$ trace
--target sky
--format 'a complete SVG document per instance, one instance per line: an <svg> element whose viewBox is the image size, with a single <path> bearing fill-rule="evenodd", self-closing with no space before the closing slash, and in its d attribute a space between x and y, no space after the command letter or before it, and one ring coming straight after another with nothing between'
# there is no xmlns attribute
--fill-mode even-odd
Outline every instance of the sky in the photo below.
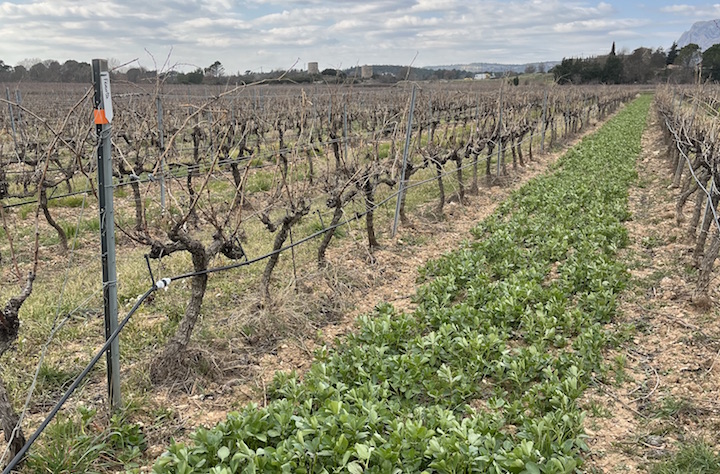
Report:
<svg viewBox="0 0 720 474"><path fill-rule="evenodd" d="M226 73L283 69L305 69L309 61L318 61L320 69L351 67L366 64L414 65L420 67L477 62L522 63L606 54L615 40L618 51L631 51L640 46L668 49L694 22L720 18L720 3L617 0L598 1L520 0L186 0L108 0L84 1L62 0L0 0L0 59L9 65L28 64L29 59L75 60L89 62L94 58L108 58L113 63L149 69L187 71L221 61Z"/></svg>

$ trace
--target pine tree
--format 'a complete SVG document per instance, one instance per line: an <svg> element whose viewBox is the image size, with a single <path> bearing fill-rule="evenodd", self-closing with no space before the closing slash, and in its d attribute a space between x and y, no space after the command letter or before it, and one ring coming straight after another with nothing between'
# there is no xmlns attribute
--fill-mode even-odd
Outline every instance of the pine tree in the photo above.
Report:
<svg viewBox="0 0 720 474"><path fill-rule="evenodd" d="M667 55L666 64L669 65L674 64L676 57L677 59L678 51L678 47L677 42L673 42L673 43Z"/></svg>
<svg viewBox="0 0 720 474"><path fill-rule="evenodd" d="M621 58L617 57L616 52L615 42L613 42L611 51L606 61L602 71L602 82L609 84L617 84L621 83L623 71L623 63Z"/></svg>

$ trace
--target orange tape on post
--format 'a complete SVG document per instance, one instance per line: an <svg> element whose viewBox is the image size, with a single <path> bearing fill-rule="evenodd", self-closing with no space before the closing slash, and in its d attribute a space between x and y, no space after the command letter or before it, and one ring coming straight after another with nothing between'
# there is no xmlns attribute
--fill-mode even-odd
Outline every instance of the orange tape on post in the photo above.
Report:
<svg viewBox="0 0 720 474"><path fill-rule="evenodd" d="M106 117L105 112L105 110L101 109L95 109L94 112L94 120L96 125L109 124L109 122Z"/></svg>

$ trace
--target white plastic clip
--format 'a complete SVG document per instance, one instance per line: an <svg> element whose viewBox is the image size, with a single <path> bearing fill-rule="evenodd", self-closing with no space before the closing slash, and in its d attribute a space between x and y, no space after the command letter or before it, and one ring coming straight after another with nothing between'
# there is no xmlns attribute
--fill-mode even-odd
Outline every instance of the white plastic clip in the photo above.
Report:
<svg viewBox="0 0 720 474"><path fill-rule="evenodd" d="M171 279L166 277L156 282L156 285L157 289L165 289L166 292L171 281Z"/></svg>

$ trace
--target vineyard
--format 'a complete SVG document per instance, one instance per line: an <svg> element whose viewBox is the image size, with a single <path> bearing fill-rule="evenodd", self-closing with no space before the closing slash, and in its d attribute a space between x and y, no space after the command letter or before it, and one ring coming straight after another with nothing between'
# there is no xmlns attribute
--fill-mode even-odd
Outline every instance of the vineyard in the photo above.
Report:
<svg viewBox="0 0 720 474"><path fill-rule="evenodd" d="M78 388L23 462L28 472L112 472L154 464L154 472L574 472L587 449L582 401L586 388L610 377L604 354L626 341L611 325L618 313L618 297L631 281L618 253L629 245L627 189L636 177L635 163L652 98L628 87L514 87L461 82L385 87L247 85L218 87L113 84L112 167L118 249L118 298L123 328L119 338L124 409L110 415L104 368L86 365L104 342L98 208L97 153L92 90L68 85L30 85L6 92L0 126L0 266L5 282L0 291L3 313L0 355L4 353L0 398L7 463L71 385ZM717 203L717 90L667 88L656 90L655 101L672 167L678 223L686 221L686 203L694 203L688 226L697 272L692 304L712 310L712 268L720 249ZM380 275L386 248L406 248L393 266L416 266L412 250L427 245L485 193L513 188L532 164L618 111L618 115L563 156L548 174L521 187L472 230L474 241L422 267L418 292L402 311L385 302L359 318L357 328L336 344L321 335L326 328L342 324L355 302L349 296L394 283ZM302 372L263 365L265 356L286 348L289 340L305 351ZM207 416L216 397L224 399L220 416ZM271 383L263 370L279 371ZM85 368L89 377L72 384Z"/></svg>
<svg viewBox="0 0 720 474"><path fill-rule="evenodd" d="M718 114L720 114L720 101L719 90L701 90L700 89L661 90L657 99L659 112L661 116L674 170L672 187L682 189L676 201L676 221L679 226L685 219L684 210L689 201L696 200L687 227L688 236L695 241L692 256L700 272L695 298L703 301L703 305L709 305L708 294L713 265L720 251L720 223L717 210L720 194L718 187L720 168L720 149L718 149Z"/></svg>

